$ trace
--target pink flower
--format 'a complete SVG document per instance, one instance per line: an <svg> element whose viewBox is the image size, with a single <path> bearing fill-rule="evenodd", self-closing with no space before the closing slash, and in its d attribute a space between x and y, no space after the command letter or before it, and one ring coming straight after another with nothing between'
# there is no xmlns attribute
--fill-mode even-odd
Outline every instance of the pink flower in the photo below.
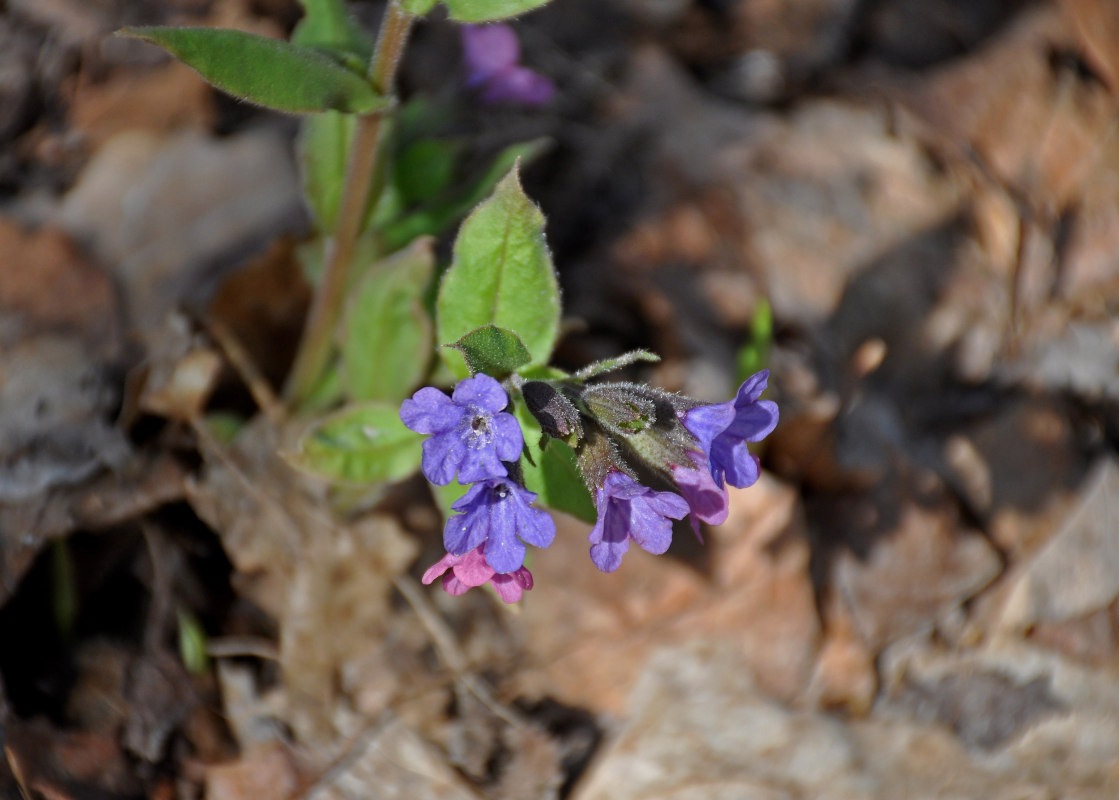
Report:
<svg viewBox="0 0 1119 800"><path fill-rule="evenodd" d="M426 585L431 584L438 576L443 576L442 585L445 591L453 596L460 596L472 588L490 583L501 599L507 603L514 603L520 600L524 591L532 590L533 578L529 570L523 566L507 574L498 573L486 562L481 545L462 555L455 555L448 553L425 572L421 580Z"/></svg>

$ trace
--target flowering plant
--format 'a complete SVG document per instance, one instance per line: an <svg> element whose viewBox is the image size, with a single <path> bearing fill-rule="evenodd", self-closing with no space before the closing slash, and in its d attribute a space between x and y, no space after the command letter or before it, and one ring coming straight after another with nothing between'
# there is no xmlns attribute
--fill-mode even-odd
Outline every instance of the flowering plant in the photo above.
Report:
<svg viewBox="0 0 1119 800"><path fill-rule="evenodd" d="M762 398L769 372L758 371L725 403L709 404L642 384L600 380L603 376L639 361L658 361L654 354L639 350L568 373L549 365L560 327L559 284L544 237L544 217L520 187L519 162L534 155L536 143L512 144L498 153L486 173L464 181L457 160L464 144L423 130L421 108L402 106L394 96L395 75L414 23L433 9L439 0L390 0L376 41L349 16L344 0L301 0L306 15L286 42L235 31L185 28L143 28L124 31L167 48L218 87L245 100L304 117L299 147L306 197L315 228L300 257L318 285L284 396L295 414L335 410L311 424L292 459L299 467L339 482L374 487L423 471L446 517L443 557L423 575L455 595L488 583L507 603L517 601L534 583L525 563L529 547L548 548L557 533L553 520L537 503L588 520L590 561L603 572L618 570L631 542L657 555L669 549L674 521L689 517L697 537L702 523L719 524L727 518L728 486L746 488L758 479L759 465L747 444L764 438L777 425L777 406ZM556 88L548 78L524 65L516 32L501 21L542 5L548 0L442 0L449 19L462 25L463 89L480 102L536 107L549 101ZM432 241L466 213L447 269L437 272Z"/></svg>

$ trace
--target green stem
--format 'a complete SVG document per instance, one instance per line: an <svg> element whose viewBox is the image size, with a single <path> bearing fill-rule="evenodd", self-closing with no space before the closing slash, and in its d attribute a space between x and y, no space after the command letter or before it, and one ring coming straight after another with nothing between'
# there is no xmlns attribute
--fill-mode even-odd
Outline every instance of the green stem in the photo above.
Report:
<svg viewBox="0 0 1119 800"><path fill-rule="evenodd" d="M384 111L359 116L349 154L346 180L343 188L335 232L328 245L322 282L315 294L285 392L290 407L297 408L306 400L329 361L334 343L334 337L346 295L355 244L360 234L371 192L379 189L382 182L375 177L384 172L377 161L384 149L382 140L385 134ZM378 93L386 95L391 92L399 65L415 16L400 7L398 0L392 0L386 11L370 67L370 83Z"/></svg>

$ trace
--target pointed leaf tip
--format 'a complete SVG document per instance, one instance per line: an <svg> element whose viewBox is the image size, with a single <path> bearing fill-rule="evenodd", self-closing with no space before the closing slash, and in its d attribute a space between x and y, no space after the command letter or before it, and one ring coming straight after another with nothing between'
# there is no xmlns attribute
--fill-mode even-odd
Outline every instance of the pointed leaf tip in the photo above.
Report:
<svg viewBox="0 0 1119 800"><path fill-rule="evenodd" d="M517 165L498 184L490 198L479 205L463 223L455 243L453 260L441 283L437 304L437 336L441 342L456 342L470 332L488 325L506 329L520 338L535 365L547 364L558 335L560 311L560 298L558 282L544 236L544 215L521 189ZM465 376L466 366L460 357L444 349L442 353L448 366L460 376Z"/></svg>

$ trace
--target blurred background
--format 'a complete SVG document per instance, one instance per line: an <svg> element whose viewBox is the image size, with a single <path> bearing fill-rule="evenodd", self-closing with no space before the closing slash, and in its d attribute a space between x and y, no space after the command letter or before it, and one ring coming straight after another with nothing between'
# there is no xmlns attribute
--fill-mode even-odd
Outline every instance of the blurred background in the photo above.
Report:
<svg viewBox="0 0 1119 800"><path fill-rule="evenodd" d="M458 33L438 12L416 29L402 72L401 93L443 108L442 124L481 161L510 143L544 137L548 147L524 171L525 190L543 207L566 306L558 366L572 368L640 346L665 358L630 375L713 402L730 397L741 378L766 366L782 424L758 449L765 471L757 486L732 493L730 518L699 546L682 530L667 557L632 550L618 574L600 575L586 559L586 524L560 516L557 543L532 563L537 585L513 613L480 589L456 599L414 580L439 556L442 521L421 478L362 500L343 524L331 524L325 487L302 479L275 456L291 442L267 400L290 366L310 294L295 254L310 229L293 152L298 121L230 100L152 46L110 35L123 25L192 23L285 37L302 14L297 0L0 0L0 796L7 798L610 798L1116 798L1119 787L1119 6L1110 0L560 0L515 22L526 64L557 85L543 108L485 107L465 88ZM353 13L374 28L384 4L354 1ZM204 397L190 390L192 369L215 383Z"/></svg>

